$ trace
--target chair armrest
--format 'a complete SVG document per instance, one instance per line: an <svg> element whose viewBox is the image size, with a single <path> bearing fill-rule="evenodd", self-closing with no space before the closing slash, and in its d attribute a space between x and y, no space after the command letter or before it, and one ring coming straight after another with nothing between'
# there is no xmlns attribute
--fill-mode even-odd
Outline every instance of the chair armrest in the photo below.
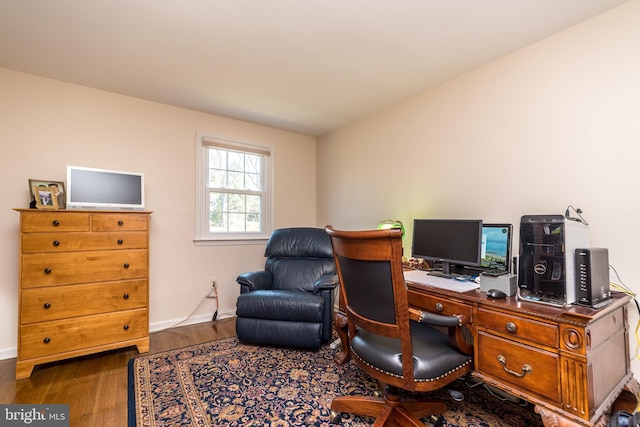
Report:
<svg viewBox="0 0 640 427"><path fill-rule="evenodd" d="M442 315L420 310L409 308L409 315L410 319L421 323L425 323L433 326L444 327L448 328L448 333L450 345L456 348L466 354L473 354L473 345L467 342L463 333L463 326L468 320L465 315L459 314L448 316L450 315Z"/></svg>
<svg viewBox="0 0 640 427"><path fill-rule="evenodd" d="M323 274L320 278L318 278L314 284L314 293L316 294L324 290L329 290L333 289L337 286L339 282L338 275L334 273Z"/></svg>
<svg viewBox="0 0 640 427"><path fill-rule="evenodd" d="M272 285L272 276L271 272L267 271L255 271L253 272L243 273L237 276L236 281L240 284L241 288L241 293L251 292L258 290L266 290L271 289Z"/></svg>

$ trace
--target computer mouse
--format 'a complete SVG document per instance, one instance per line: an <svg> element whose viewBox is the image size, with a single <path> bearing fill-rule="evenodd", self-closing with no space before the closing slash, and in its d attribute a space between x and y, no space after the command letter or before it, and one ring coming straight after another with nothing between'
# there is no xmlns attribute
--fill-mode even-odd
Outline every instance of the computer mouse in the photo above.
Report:
<svg viewBox="0 0 640 427"><path fill-rule="evenodd" d="M507 294L502 291L495 289L491 289L487 291L487 296L490 298L506 298Z"/></svg>

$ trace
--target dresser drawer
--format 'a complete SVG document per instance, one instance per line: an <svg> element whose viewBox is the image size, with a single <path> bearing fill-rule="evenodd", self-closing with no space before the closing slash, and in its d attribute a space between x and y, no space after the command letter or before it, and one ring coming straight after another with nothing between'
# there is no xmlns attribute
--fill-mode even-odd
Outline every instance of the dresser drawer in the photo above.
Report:
<svg viewBox="0 0 640 427"><path fill-rule="evenodd" d="M25 289L22 293L21 306L21 323L24 324L110 312L114 312L147 307L147 293L148 283L146 279L125 281L109 282Z"/></svg>
<svg viewBox="0 0 640 427"><path fill-rule="evenodd" d="M23 288L108 281L142 278L147 278L148 272L148 250L139 250L104 251L78 252L42 253L25 254L21 255L22 268L21 273L21 284Z"/></svg>
<svg viewBox="0 0 640 427"><path fill-rule="evenodd" d="M477 327L504 334L555 348L558 346L559 336L558 326L554 325L499 312L491 311L482 308L478 310Z"/></svg>
<svg viewBox="0 0 640 427"><path fill-rule="evenodd" d="M97 232L106 231L115 231L119 230L136 231L146 231L148 227L148 216L145 214L119 213L96 213L92 215L92 230Z"/></svg>
<svg viewBox="0 0 640 427"><path fill-rule="evenodd" d="M37 232L48 232L89 231L90 218L88 213L72 213L64 211L60 212L49 212L35 211L33 212L23 212L21 216L21 224L22 232L26 233Z"/></svg>
<svg viewBox="0 0 640 427"><path fill-rule="evenodd" d="M469 305L451 300L443 297L439 297L422 293L409 290L408 293L408 299L411 303L411 305L430 312L446 315L465 315L470 323L472 320L472 307Z"/></svg>
<svg viewBox="0 0 640 427"><path fill-rule="evenodd" d="M147 247L147 232L138 232L124 231L122 232L92 233L79 233L75 232L61 233L37 233L23 234L22 239L22 253L48 252L56 252L86 250L123 249L143 249Z"/></svg>
<svg viewBox="0 0 640 427"><path fill-rule="evenodd" d="M19 359L23 360L82 349L145 337L148 335L148 311L143 309L53 321L20 326L19 341Z"/></svg>
<svg viewBox="0 0 640 427"><path fill-rule="evenodd" d="M502 383L508 383L520 391L532 393L538 398L556 403L560 403L561 398L559 373L560 357L553 353L484 333L479 331L477 347L480 349L476 363L477 369L481 374L491 377ZM530 372L525 373L527 366L531 368Z"/></svg>

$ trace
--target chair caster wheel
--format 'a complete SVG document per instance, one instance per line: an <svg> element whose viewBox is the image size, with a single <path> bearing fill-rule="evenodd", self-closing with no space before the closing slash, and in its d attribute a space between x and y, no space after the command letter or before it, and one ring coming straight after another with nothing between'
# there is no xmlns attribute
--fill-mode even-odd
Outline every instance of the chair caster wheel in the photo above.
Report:
<svg viewBox="0 0 640 427"><path fill-rule="evenodd" d="M433 423L434 423L434 427L445 427L448 425L445 418L442 416L437 417L433 415L431 415L430 418Z"/></svg>
<svg viewBox="0 0 640 427"><path fill-rule="evenodd" d="M331 410L329 420L331 424L340 424L342 420L341 414L337 412Z"/></svg>

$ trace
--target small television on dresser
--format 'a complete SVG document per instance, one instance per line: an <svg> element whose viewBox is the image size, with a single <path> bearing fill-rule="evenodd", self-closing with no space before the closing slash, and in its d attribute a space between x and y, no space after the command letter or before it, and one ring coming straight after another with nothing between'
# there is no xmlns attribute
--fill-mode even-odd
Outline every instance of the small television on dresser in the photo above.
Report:
<svg viewBox="0 0 640 427"><path fill-rule="evenodd" d="M141 173L73 166L67 166L67 209L144 210L145 201L144 184L144 174Z"/></svg>

